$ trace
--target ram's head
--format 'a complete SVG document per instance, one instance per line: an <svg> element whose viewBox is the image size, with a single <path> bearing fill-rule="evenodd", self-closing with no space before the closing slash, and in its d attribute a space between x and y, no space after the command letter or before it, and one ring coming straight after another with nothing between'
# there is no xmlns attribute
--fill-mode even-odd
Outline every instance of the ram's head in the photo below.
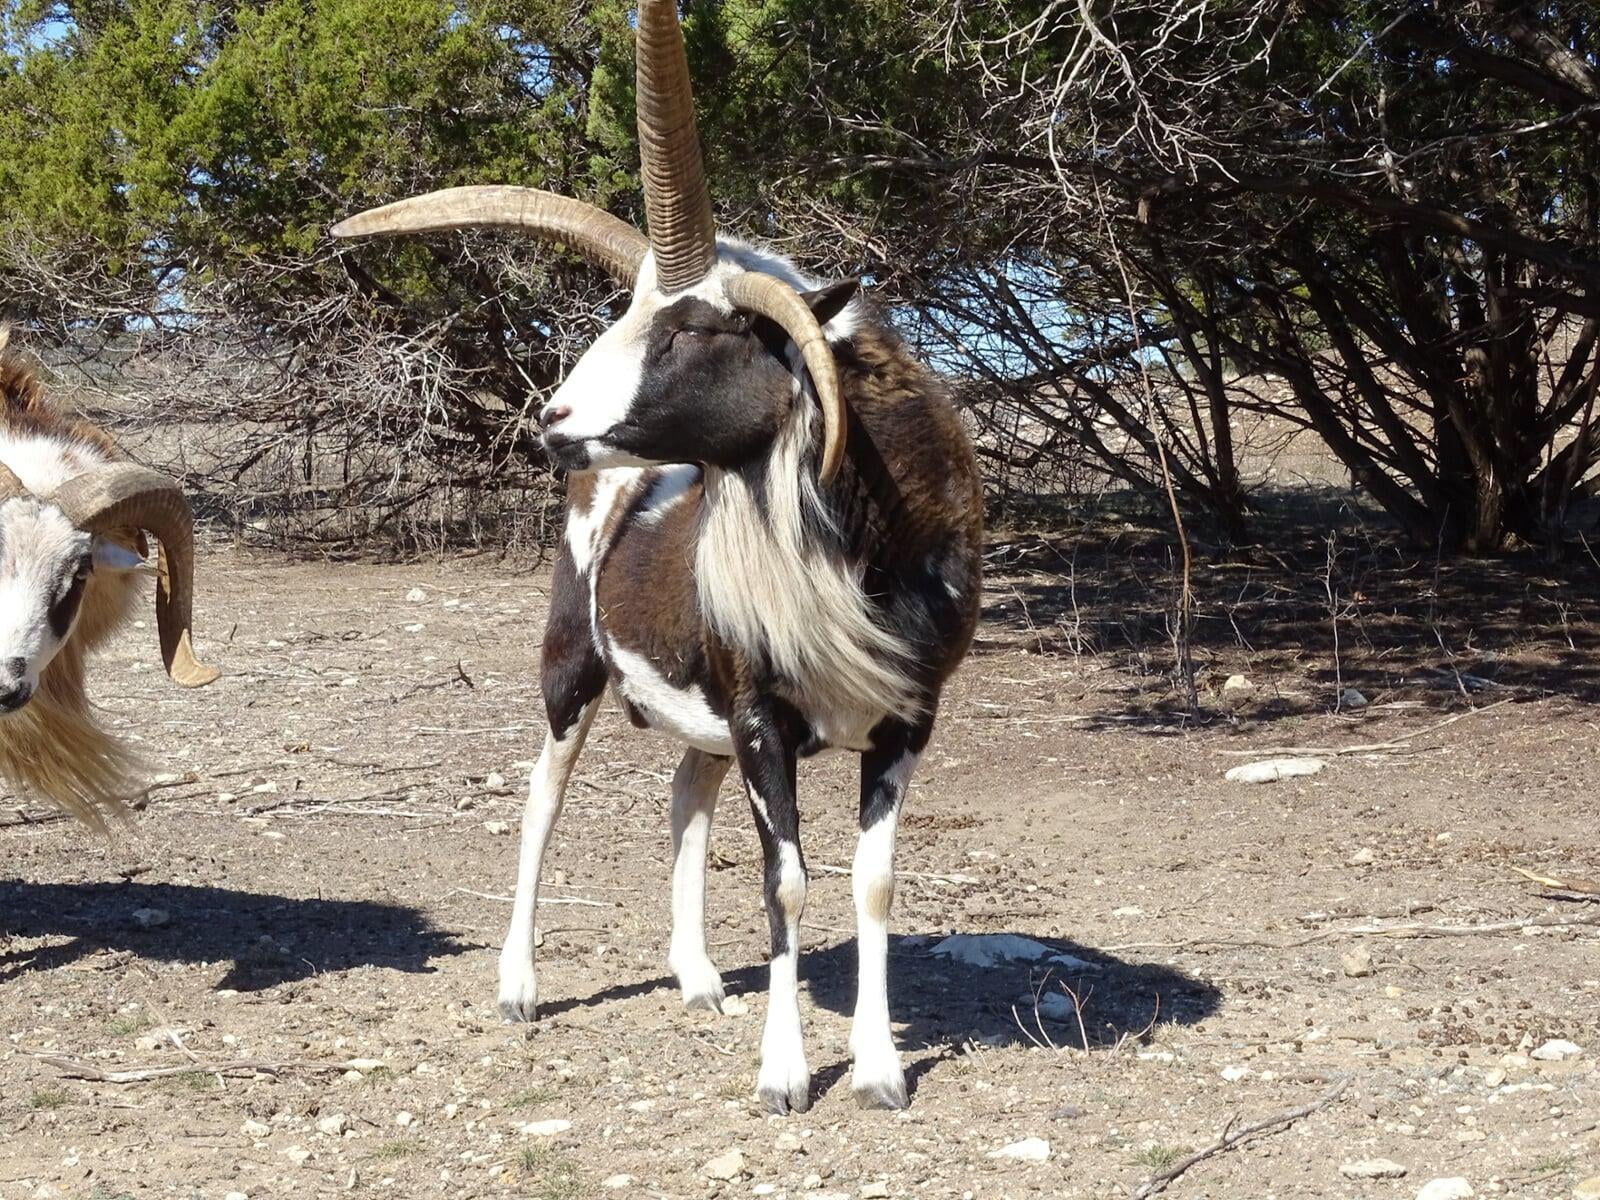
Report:
<svg viewBox="0 0 1600 1200"><path fill-rule="evenodd" d="M634 294L627 312L589 348L539 415L546 448L559 463L573 469L657 462L702 462L728 467L760 455L798 403L816 403L822 426L817 469L824 483L836 473L844 452L847 419L825 326L835 338L848 335L854 280L819 288L775 256L717 238L694 117L692 94L675 0L640 0L637 29L637 112L648 234L591 205L535 189L489 185L447 189L369 210L333 227L336 237L412 233L488 227L516 229L571 248L604 269Z"/></svg>

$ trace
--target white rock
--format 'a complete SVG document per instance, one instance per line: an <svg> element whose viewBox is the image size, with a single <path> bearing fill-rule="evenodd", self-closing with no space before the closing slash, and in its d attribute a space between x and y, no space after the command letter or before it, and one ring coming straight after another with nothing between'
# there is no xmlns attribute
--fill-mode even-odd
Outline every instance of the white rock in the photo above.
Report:
<svg viewBox="0 0 1600 1200"><path fill-rule="evenodd" d="M484 822L484 827L487 832L494 836L504 836L509 834L511 828L508 822L497 820Z"/></svg>
<svg viewBox="0 0 1600 1200"><path fill-rule="evenodd" d="M409 1128L414 1124L415 1118L413 1114L406 1110L400 1110L395 1115L395 1124L401 1128Z"/></svg>
<svg viewBox="0 0 1600 1200"><path fill-rule="evenodd" d="M1358 866L1370 865L1376 862L1376 853L1371 847L1362 847L1354 852L1347 861L1347 865Z"/></svg>
<svg viewBox="0 0 1600 1200"><path fill-rule="evenodd" d="M1056 963L1069 969L1082 970L1094 969L1093 965L1061 953L1034 939L1014 934L975 935L969 934L954 934L942 940L928 951L931 956L949 958L969 966L991 968L1001 964L1019 961L1042 961Z"/></svg>
<svg viewBox="0 0 1600 1200"><path fill-rule="evenodd" d="M1223 682L1222 689L1224 693L1232 692L1253 691L1255 685L1244 674L1232 674Z"/></svg>
<svg viewBox="0 0 1600 1200"><path fill-rule="evenodd" d="M1542 1061L1564 1061L1582 1054L1582 1047L1566 1039L1550 1039L1529 1053L1531 1058Z"/></svg>
<svg viewBox="0 0 1600 1200"><path fill-rule="evenodd" d="M555 1136L567 1131L571 1128L571 1121L563 1119L550 1119L523 1124L518 1128L521 1133L528 1136L547 1137Z"/></svg>
<svg viewBox="0 0 1600 1200"><path fill-rule="evenodd" d="M1262 760L1233 767L1224 774L1227 781L1253 784L1269 783L1289 778L1313 775L1321 771L1326 764L1323 760L1309 757L1291 757Z"/></svg>
<svg viewBox="0 0 1600 1200"><path fill-rule="evenodd" d="M1347 709L1360 709L1366 707L1369 702L1365 696L1358 689L1352 687L1344 689L1340 696L1340 706Z"/></svg>
<svg viewBox="0 0 1600 1200"><path fill-rule="evenodd" d="M745 1171L745 1161L742 1152L736 1148L705 1162L702 1172L710 1179L722 1181L732 1181L741 1177Z"/></svg>
<svg viewBox="0 0 1600 1200"><path fill-rule="evenodd" d="M1600 1176L1594 1176L1578 1184L1573 1191L1574 1200L1600 1200Z"/></svg>
<svg viewBox="0 0 1600 1200"><path fill-rule="evenodd" d="M1230 1083L1239 1081L1251 1074L1250 1068L1240 1065L1225 1067L1220 1073L1223 1080Z"/></svg>
<svg viewBox="0 0 1600 1200"><path fill-rule="evenodd" d="M1380 1158L1342 1164L1339 1169L1340 1174L1348 1178L1359 1179L1393 1179L1402 1177L1408 1172L1406 1167L1390 1159Z"/></svg>
<svg viewBox="0 0 1600 1200"><path fill-rule="evenodd" d="M405 599L411 603L424 603L427 599L427 594L421 587L414 587L406 593Z"/></svg>
<svg viewBox="0 0 1600 1200"><path fill-rule="evenodd" d="M859 1192L860 1200L887 1200L890 1194L887 1182L879 1180L863 1184Z"/></svg>
<svg viewBox="0 0 1600 1200"><path fill-rule="evenodd" d="M1498 1068L1494 1068L1485 1073L1484 1080L1485 1085L1490 1088L1497 1088L1506 1081L1507 1073L1504 1069Z"/></svg>
<svg viewBox="0 0 1600 1200"><path fill-rule="evenodd" d="M601 1182L601 1188L608 1190L623 1190L635 1184L635 1176L625 1174L616 1174L608 1177Z"/></svg>
<svg viewBox="0 0 1600 1200"><path fill-rule="evenodd" d="M133 910L131 914L132 920L143 929L150 929L165 926L170 922L170 914L164 909L152 907L144 907Z"/></svg>
<svg viewBox="0 0 1600 1200"><path fill-rule="evenodd" d="M750 1011L748 1003L739 995L729 995L723 1000L721 1011L724 1016L739 1017L748 1015Z"/></svg>
<svg viewBox="0 0 1600 1200"><path fill-rule="evenodd" d="M386 1068L386 1064L384 1060L373 1058L353 1058L341 1064L348 1069L364 1073Z"/></svg>
<svg viewBox="0 0 1600 1200"><path fill-rule="evenodd" d="M1466 1200L1476 1194L1469 1182L1464 1177L1441 1177L1429 1181L1418 1193L1417 1200Z"/></svg>
<svg viewBox="0 0 1600 1200"><path fill-rule="evenodd" d="M1029 1137L1018 1141L1011 1143L989 1153L989 1158L1038 1163L1048 1161L1051 1151L1048 1141L1038 1137Z"/></svg>
<svg viewBox="0 0 1600 1200"><path fill-rule="evenodd" d="M788 1153L799 1153L803 1148L802 1140L792 1132L783 1132L775 1140L774 1145L777 1150Z"/></svg>
<svg viewBox="0 0 1600 1200"><path fill-rule="evenodd" d="M1353 978L1370 977L1374 972L1373 959L1371 953L1364 948L1358 947L1344 954L1341 959L1342 970L1345 976Z"/></svg>
<svg viewBox="0 0 1600 1200"><path fill-rule="evenodd" d="M324 1135L335 1137L342 1136L350 1127L349 1118L343 1114L335 1114L320 1119L317 1123L317 1130Z"/></svg>
<svg viewBox="0 0 1600 1200"><path fill-rule="evenodd" d="M247 1194L239 1191L231 1191L224 1194L223 1200L249 1200Z"/></svg>
<svg viewBox="0 0 1600 1200"><path fill-rule="evenodd" d="M245 1136L255 1139L267 1137L271 1131L268 1125L260 1121L248 1118L241 1126L241 1131Z"/></svg>
<svg viewBox="0 0 1600 1200"><path fill-rule="evenodd" d="M485 777L484 784L487 789L492 790L499 790L506 787L506 780L504 776L498 772L492 772Z"/></svg>
<svg viewBox="0 0 1600 1200"><path fill-rule="evenodd" d="M301 1147L295 1146L287 1148L283 1153L291 1161L298 1165L302 1165L311 1158L311 1152Z"/></svg>

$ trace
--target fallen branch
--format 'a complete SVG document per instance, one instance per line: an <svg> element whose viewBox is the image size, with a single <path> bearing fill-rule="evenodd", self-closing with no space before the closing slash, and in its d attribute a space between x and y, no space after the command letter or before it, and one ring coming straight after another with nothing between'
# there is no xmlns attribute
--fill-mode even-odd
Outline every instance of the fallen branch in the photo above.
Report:
<svg viewBox="0 0 1600 1200"><path fill-rule="evenodd" d="M1202 938L1175 942L1120 943L1096 948L1102 953L1112 954L1135 949L1172 949L1195 950L1218 948L1263 948L1280 950L1305 946L1344 937L1370 937L1383 936L1409 938L1486 935L1519 932L1531 928L1558 928L1600 925L1600 910L1575 916L1546 916L1475 925L1409 923L1398 925L1350 926L1327 930L1302 938L1290 940Z"/></svg>
<svg viewBox="0 0 1600 1200"><path fill-rule="evenodd" d="M146 1082L158 1079L186 1075L223 1075L244 1073L278 1075L291 1069L321 1072L341 1072L358 1068L359 1060L336 1062L237 1060L215 1063L196 1062L186 1065L158 1067L139 1067L116 1070L104 1069L79 1059L42 1052L29 1052L34 1058L55 1068L66 1077L96 1082L121 1084Z"/></svg>
<svg viewBox="0 0 1600 1200"><path fill-rule="evenodd" d="M1569 893L1585 898L1593 898L1600 897L1600 882L1582 879L1572 879L1545 875L1513 866L1513 870L1535 883L1558 892Z"/></svg>
<svg viewBox="0 0 1600 1200"><path fill-rule="evenodd" d="M1312 1102L1236 1129L1231 1121L1215 1141L1181 1160L1166 1170L1147 1179L1133 1194L1133 1200L1144 1200L1163 1191L1180 1176L1202 1161L1259 1137L1284 1131L1300 1120L1334 1103L1350 1084L1346 1077Z"/></svg>

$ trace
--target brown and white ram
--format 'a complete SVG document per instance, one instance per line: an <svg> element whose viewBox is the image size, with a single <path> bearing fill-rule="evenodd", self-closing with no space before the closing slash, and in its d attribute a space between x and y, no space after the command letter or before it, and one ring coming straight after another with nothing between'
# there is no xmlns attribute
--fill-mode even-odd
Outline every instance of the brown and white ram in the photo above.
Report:
<svg viewBox="0 0 1600 1200"><path fill-rule="evenodd" d="M195 660L190 633L194 550L191 509L176 482L127 461L104 432L51 407L35 374L7 349L8 333L0 329L0 783L40 796L91 825L100 826L142 788L142 762L130 746L101 727L86 696L86 662L131 617L141 594L147 533L159 541L156 619L163 661L172 680L185 687L200 687L217 678L217 671Z"/></svg>
<svg viewBox="0 0 1600 1200"><path fill-rule="evenodd" d="M860 753L859 843L852 871L860 972L852 1035L853 1089L863 1105L903 1107L908 1099L887 1007L887 932L897 820L913 769L929 739L941 688L969 647L979 609L981 498L974 456L945 388L858 295L855 280L821 284L775 253L715 235L675 0L640 0L637 27L637 104L649 236L589 205L533 189L467 186L401 201L346 220L333 231L341 237L491 227L519 229L581 252L633 291L630 308L583 356L539 416L548 453L570 472L565 538L555 568L543 653L542 689L550 729L531 781L512 920L500 961L499 1006L514 1020L535 1017L534 916L540 867L577 756L608 683L635 724L663 731L687 747L672 788L673 930L668 960L688 1005L720 1007L724 984L706 952L703 914L707 844L719 783L737 760L763 848L771 946L769 1002L756 1091L774 1111L804 1110L811 1100L797 995L799 928L807 890L796 794L796 758L832 747Z"/></svg>

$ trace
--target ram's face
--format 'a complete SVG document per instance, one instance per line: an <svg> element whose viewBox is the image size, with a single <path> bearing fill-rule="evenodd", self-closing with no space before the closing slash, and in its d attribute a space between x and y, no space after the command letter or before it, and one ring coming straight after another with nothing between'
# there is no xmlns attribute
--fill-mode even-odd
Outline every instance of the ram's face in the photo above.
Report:
<svg viewBox="0 0 1600 1200"><path fill-rule="evenodd" d="M770 321L737 311L718 293L718 273L687 293L666 298L651 286L641 287L625 315L589 348L540 414L545 446L557 463L570 470L657 463L702 462L730 468L761 454L775 436L794 403L793 376L784 356L787 336Z"/></svg>
<svg viewBox="0 0 1600 1200"><path fill-rule="evenodd" d="M138 566L140 559L130 551L77 529L59 508L24 496L0 503L0 715L20 709L33 697L43 672L70 638L90 579L95 569L122 570Z"/></svg>
<svg viewBox="0 0 1600 1200"><path fill-rule="evenodd" d="M686 462L733 468L764 454L796 404L804 378L794 344L784 329L771 319L738 309L725 295L725 281L744 267L725 260L703 281L685 292L665 296L656 289L648 261L628 311L588 349L539 415L545 447L557 463L570 470ZM823 327L839 316L856 291L856 281L801 294ZM840 319L830 335L848 331L854 318Z"/></svg>

